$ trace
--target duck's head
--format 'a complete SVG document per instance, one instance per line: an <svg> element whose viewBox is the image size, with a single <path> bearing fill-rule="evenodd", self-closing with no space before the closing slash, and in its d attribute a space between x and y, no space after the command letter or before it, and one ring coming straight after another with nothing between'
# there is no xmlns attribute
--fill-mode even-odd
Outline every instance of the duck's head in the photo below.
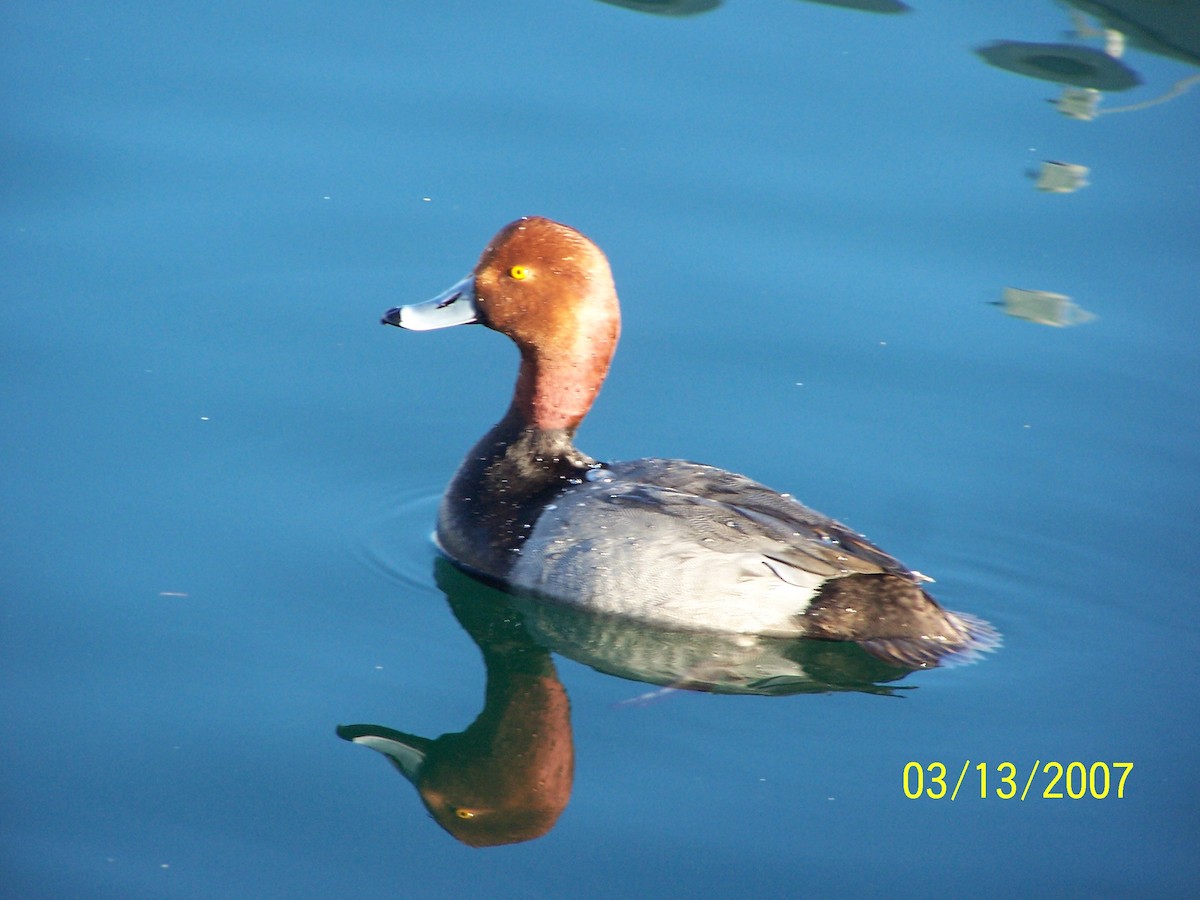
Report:
<svg viewBox="0 0 1200 900"><path fill-rule="evenodd" d="M609 264L600 248L574 228L540 217L525 217L507 225L490 241L471 274L429 301L390 309L381 322L417 332L477 322L509 336L517 345L523 358L513 408L528 424L542 429L575 428L588 410L605 377L619 335L620 319L618 302Z"/></svg>

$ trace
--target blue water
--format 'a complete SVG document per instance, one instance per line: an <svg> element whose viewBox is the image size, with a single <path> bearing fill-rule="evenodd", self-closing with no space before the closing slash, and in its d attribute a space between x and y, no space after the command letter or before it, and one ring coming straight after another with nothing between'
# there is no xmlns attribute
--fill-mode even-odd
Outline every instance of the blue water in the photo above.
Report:
<svg viewBox="0 0 1200 900"><path fill-rule="evenodd" d="M894 16L789 0L732 0L692 16L660 16L593 0L499 4L8 4L2 25L3 143L0 177L0 561L0 722L0 894L23 898L450 896L922 896L946 892L1017 896L1186 896L1200 873L1196 710L1200 373L1200 252L1200 87L1148 108L1072 121L1048 104L1063 88L986 65L972 50L997 39L1102 46L1072 33L1065 9L1045 0L990 4L931 0ZM1005 644L978 664L887 679L842 679L769 698L668 689L602 672L547 644L545 623L485 619L501 600L468 585L439 589L430 537L437 496L469 446L505 408L516 353L485 328L416 336L377 326L386 307L431 296L464 275L497 228L521 214L545 214L579 227L608 251L623 302L624 334L612 375L578 442L597 457L681 456L740 470L846 522L936 581L939 599L995 623ZM569 724L552 703L535 720L574 746L570 801L545 836L503 847L469 848L436 824L406 780L377 754L338 738L336 725L369 724L429 738L465 730L485 708L482 633L494 682L514 663L571 700ZM998 798L996 766L1009 759L1025 778L1035 761L1134 763L1120 797L1042 798L1046 774L1024 800ZM1198 71L1195 64L1130 45L1123 58L1144 84L1100 101L1102 111L1151 100ZM1065 294L1097 319L1061 329L1006 316L997 305L1006 286ZM941 762L965 783L955 800L905 797L904 764ZM1047 159L1089 166L1091 185L1070 194L1039 193L1029 175ZM862 659L842 654L820 662L862 676ZM989 798L980 800L979 762L989 764Z"/></svg>

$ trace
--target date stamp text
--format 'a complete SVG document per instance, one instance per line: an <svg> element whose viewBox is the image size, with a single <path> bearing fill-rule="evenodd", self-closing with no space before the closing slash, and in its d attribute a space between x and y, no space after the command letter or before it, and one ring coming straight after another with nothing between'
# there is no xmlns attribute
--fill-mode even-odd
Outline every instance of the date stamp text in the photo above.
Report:
<svg viewBox="0 0 1200 900"><path fill-rule="evenodd" d="M1067 762L1035 760L1030 767L1007 761L996 764L981 762L973 764L968 758L956 773L941 762L907 762L903 769L903 792L908 799L955 800L959 795L1001 799L1123 799L1126 795L1127 780L1134 767L1133 762Z"/></svg>

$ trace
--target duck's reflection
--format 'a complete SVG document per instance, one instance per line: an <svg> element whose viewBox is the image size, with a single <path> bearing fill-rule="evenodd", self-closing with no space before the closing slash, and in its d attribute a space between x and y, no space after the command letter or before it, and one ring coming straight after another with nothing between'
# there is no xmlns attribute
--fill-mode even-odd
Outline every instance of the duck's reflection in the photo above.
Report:
<svg viewBox="0 0 1200 900"><path fill-rule="evenodd" d="M378 725L339 726L338 736L382 752L415 787L435 820L455 838L470 846L489 846L530 840L549 832L568 801L572 786L574 758L568 699L548 651L530 638L521 619L504 601L501 593L483 588L439 558L434 569L457 620L477 644L483 656L487 676L483 711L466 730L429 739Z"/></svg>
<svg viewBox="0 0 1200 900"><path fill-rule="evenodd" d="M574 756L568 699L551 659L551 650L612 675L657 686L714 692L775 695L805 692L852 691L887 694L896 689L886 686L911 672L876 660L854 644L662 632L608 618L600 618L557 605L526 603L478 582L439 558L433 572L456 618L480 649L486 670L485 707L468 729L431 739L372 724L338 726L338 736L381 752L415 787L431 815L449 834L469 846L490 846L531 840L550 831L568 802L572 785Z"/></svg>

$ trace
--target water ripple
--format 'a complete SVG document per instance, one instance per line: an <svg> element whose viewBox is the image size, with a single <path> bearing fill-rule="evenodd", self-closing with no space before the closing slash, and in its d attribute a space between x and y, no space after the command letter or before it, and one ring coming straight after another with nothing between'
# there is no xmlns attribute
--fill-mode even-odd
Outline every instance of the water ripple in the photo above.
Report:
<svg viewBox="0 0 1200 900"><path fill-rule="evenodd" d="M437 553L433 537L433 531L441 488L419 487L397 492L379 498L373 509L366 510L360 519L352 525L348 536L352 555L369 568L391 582L426 589L431 586L431 563Z"/></svg>

